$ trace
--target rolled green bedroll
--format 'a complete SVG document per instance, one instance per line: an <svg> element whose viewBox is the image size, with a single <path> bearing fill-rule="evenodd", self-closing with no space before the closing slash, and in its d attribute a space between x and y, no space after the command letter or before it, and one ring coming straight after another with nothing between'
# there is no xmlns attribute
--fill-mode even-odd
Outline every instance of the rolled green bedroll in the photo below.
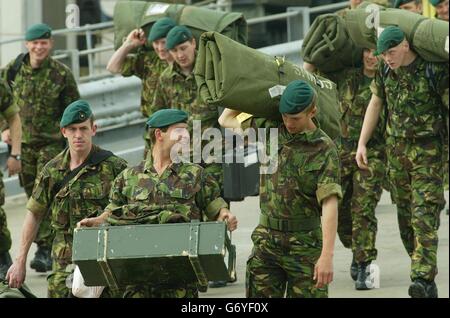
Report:
<svg viewBox="0 0 450 318"><path fill-rule="evenodd" d="M194 6L190 6L179 4L171 4L159 2L133 1L118 1L115 6L114 11L114 41L115 49L119 48L128 35L134 29L139 28L143 29L148 36L150 29L154 22L163 17L169 17L175 20L178 24L188 26L191 30L197 40L203 32L210 31L216 31L239 42L247 44L247 23L242 13L218 11Z"/></svg>
<svg viewBox="0 0 450 318"><path fill-rule="evenodd" d="M375 48L378 34L386 27L392 25L400 27L405 33L408 40L411 44L413 49L424 59L431 62L449 62L449 57L448 43L449 39L449 23L438 19L430 19L414 13L405 10L395 9L380 9L379 18L380 24L378 28L371 26L371 18L375 15L365 9L355 9L347 12L344 18L347 26L348 33L356 45L363 47Z"/></svg>
<svg viewBox="0 0 450 318"><path fill-rule="evenodd" d="M315 19L303 41L301 51L301 55L304 61L313 64L321 71L325 73L334 72L341 70L347 67L357 67L361 65L362 61L362 48L357 46L348 34L345 22L343 18L336 14L325 14L319 16Z"/></svg>
<svg viewBox="0 0 450 318"><path fill-rule="evenodd" d="M271 119L280 119L279 106L279 101L284 87L290 82L297 79L303 79L310 83L318 93L318 111L317 118L323 130L333 139L340 134L340 115L338 105L336 85L330 80L314 75L295 65L280 58L275 58L236 42L216 32L208 32L201 36L198 54L194 71L201 98L208 104L233 109L252 114L258 117L263 117Z"/></svg>

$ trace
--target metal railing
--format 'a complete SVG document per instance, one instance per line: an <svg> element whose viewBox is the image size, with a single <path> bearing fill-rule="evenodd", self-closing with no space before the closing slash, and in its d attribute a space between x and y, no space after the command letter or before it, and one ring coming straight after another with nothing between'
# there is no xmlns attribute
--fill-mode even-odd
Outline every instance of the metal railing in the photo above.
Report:
<svg viewBox="0 0 450 318"><path fill-rule="evenodd" d="M95 33L111 32L114 25L112 21L89 25L88 24L81 27L56 30L51 33L56 36L85 35L86 49L82 50L73 49L61 50L55 50L53 58L58 59L68 59L68 62L77 81L81 83L101 79L112 76L105 68L103 72L95 73L101 66L93 64L96 54L115 51L112 44L94 48L93 45L93 37ZM310 8L308 7L291 7L287 8L287 12L261 17L248 19L246 24L251 25L285 19L287 22L287 34L288 42L303 39L310 25L311 14L326 12L343 8L348 6L348 0L340 3L319 6ZM231 0L206 0L195 4L201 6L219 10L231 11ZM88 75L80 75L80 57L87 56L88 61L87 66ZM24 41L24 36L15 37L15 38L0 41L0 45L4 45Z"/></svg>

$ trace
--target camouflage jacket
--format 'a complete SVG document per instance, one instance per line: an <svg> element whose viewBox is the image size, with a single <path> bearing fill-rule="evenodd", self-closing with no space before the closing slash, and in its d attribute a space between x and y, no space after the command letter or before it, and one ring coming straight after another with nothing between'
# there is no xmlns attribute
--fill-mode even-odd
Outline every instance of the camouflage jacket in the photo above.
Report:
<svg viewBox="0 0 450 318"><path fill-rule="evenodd" d="M38 144L43 145L62 140L59 124L64 109L72 102L80 98L76 83L72 73L68 67L50 57L48 57L38 69L32 69L28 55L24 61L12 84L13 101L20 109L20 113L23 133L22 142L29 144ZM6 67L2 75L5 80L9 69L14 64L15 60L13 60Z"/></svg>
<svg viewBox="0 0 450 318"><path fill-rule="evenodd" d="M158 81L161 74L168 65L167 63L159 58L155 51L147 48L140 48L136 54L131 54L127 56L122 67L122 75L126 77L134 75L138 77L142 80L141 107L141 111L144 117L148 117L157 110L152 109L152 103L155 92L158 87Z"/></svg>
<svg viewBox="0 0 450 318"><path fill-rule="evenodd" d="M115 179L110 195L110 202L104 211L111 211L112 215L108 221L112 224L152 224L169 222L171 217L180 218L185 221L193 219L204 219L215 220L221 208L227 207L226 203L220 196L220 188L216 180L204 172L203 168L199 165L187 163L173 163L159 176L153 166L152 156L150 155L137 166L125 170Z"/></svg>
<svg viewBox="0 0 450 318"><path fill-rule="evenodd" d="M0 78L0 124L3 128L7 127L7 120L19 112L20 109L14 104L12 102L12 97L10 89L6 82ZM0 193L2 193L4 187L3 182L0 182ZM3 176L2 171L0 171L0 180ZM1 199L2 195L0 195L0 203L4 200Z"/></svg>
<svg viewBox="0 0 450 318"><path fill-rule="evenodd" d="M332 80L337 83L338 89L340 110L341 114L341 136L342 141L348 141L356 147L359 139L364 119L365 113L370 101L372 93L370 87L372 79L364 75L362 68L350 68L331 76ZM385 143L384 138L384 131L385 117L383 112L376 129L370 140L370 146L382 149Z"/></svg>
<svg viewBox="0 0 450 318"><path fill-rule="evenodd" d="M126 161L116 156L111 156L95 166L89 165L82 168L77 175L73 178L55 194L53 189L56 183L61 182L66 175L70 173L70 152L67 148L46 164L38 176L33 191L32 195L27 204L27 209L33 213L39 215L43 215L50 209L52 214L51 219L52 225L56 233L62 233L72 235L74 229L77 223L84 218L95 216L102 213L108 202L108 196L113 181L118 174L127 167ZM100 148L94 145L92 152L98 151Z"/></svg>
<svg viewBox="0 0 450 318"><path fill-rule="evenodd" d="M189 122L192 126L192 120L200 120L202 125L202 134L205 129L214 127L219 128L218 117L219 117L217 107L208 105L202 101L198 95L196 83L193 72L188 76L184 75L178 65L175 63L167 67L161 76L159 82L160 89L156 91L153 102L153 109L174 108L184 110L190 114Z"/></svg>
<svg viewBox="0 0 450 318"><path fill-rule="evenodd" d="M12 116L20 111L20 110L17 105L14 104L13 101L12 95L10 89L8 85L4 80L0 78L0 115L2 119L8 119Z"/></svg>
<svg viewBox="0 0 450 318"><path fill-rule="evenodd" d="M260 174L260 205L261 213L270 217L282 219L295 219L319 217L322 211L321 206L323 200L332 195L342 198L340 182L340 162L336 147L332 141L320 128L310 131L293 135L288 132L282 123L271 121L261 118L251 120L253 128L278 128L278 152L274 155L278 156L278 168L274 174ZM266 153L270 153L270 145L268 144Z"/></svg>
<svg viewBox="0 0 450 318"><path fill-rule="evenodd" d="M418 56L410 65L394 70L390 70L382 64L379 67L375 79L372 83L371 88L372 93L381 98L387 104L387 123L386 130L387 136L391 136L405 138L414 138L436 136L442 136L445 131L445 117L447 116L449 104L449 78L448 63L429 63ZM435 89L430 83L431 79L427 72L427 62L431 66L434 75Z"/></svg>

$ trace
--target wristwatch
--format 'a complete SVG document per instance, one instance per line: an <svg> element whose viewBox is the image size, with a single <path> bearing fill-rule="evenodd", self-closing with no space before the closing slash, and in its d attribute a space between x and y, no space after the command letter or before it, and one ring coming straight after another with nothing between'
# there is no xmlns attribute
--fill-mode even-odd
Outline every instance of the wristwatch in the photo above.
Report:
<svg viewBox="0 0 450 318"><path fill-rule="evenodd" d="M11 157L19 161L21 161L21 155L16 155L10 154L10 158Z"/></svg>

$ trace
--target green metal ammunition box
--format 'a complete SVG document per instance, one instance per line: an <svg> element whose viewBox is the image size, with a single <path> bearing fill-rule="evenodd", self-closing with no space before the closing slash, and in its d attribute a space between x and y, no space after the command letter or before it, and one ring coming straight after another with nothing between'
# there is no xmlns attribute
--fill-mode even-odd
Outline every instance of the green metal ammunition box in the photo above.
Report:
<svg viewBox="0 0 450 318"><path fill-rule="evenodd" d="M177 286L181 284L198 282L202 285L207 285L208 281L233 280L234 268L227 269L224 257L230 244L226 231L226 224L222 222L203 222L193 221L189 223L119 226L107 226L95 228L80 228L75 230L73 244L73 262L79 267L85 281L86 286L101 286L122 287L128 285L145 284L171 286Z"/></svg>

